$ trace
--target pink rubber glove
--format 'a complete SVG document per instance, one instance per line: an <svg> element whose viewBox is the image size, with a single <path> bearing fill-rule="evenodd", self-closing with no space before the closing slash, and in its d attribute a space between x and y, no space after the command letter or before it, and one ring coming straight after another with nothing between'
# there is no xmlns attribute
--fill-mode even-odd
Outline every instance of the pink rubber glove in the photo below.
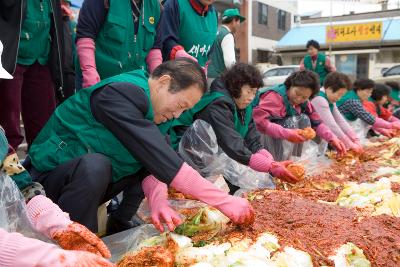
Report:
<svg viewBox="0 0 400 267"><path fill-rule="evenodd" d="M284 134L284 138L289 141L293 143L302 143L306 141L306 140L303 136L298 133L298 129L284 129L287 130L283 132Z"/></svg>
<svg viewBox="0 0 400 267"><path fill-rule="evenodd" d="M251 156L248 166L252 169L259 172L269 172L271 167L271 163L273 162L273 157L267 150L263 149L256 153Z"/></svg>
<svg viewBox="0 0 400 267"><path fill-rule="evenodd" d="M60 249L56 245L44 242L36 239L24 237L24 236L18 233L9 233L0 228L0 266L5 267L24 267L45 266L68 267L112 267L116 265L94 254L82 251L68 251Z"/></svg>
<svg viewBox="0 0 400 267"><path fill-rule="evenodd" d="M171 232L177 226L183 223L176 211L171 208L168 202L168 188L166 184L159 181L154 176L150 175L145 178L142 183L142 188L148 200L149 205L151 210L151 214L153 224L160 232L164 232L164 227L162 223L165 222Z"/></svg>
<svg viewBox="0 0 400 267"><path fill-rule="evenodd" d="M358 154L362 154L364 152L363 147L359 144L355 143L351 143L350 145L350 149L352 149L354 151Z"/></svg>
<svg viewBox="0 0 400 267"><path fill-rule="evenodd" d="M148 54L146 58L146 61L148 68L149 73L151 74L154 70L156 68L163 63L162 53L160 49L151 49Z"/></svg>
<svg viewBox="0 0 400 267"><path fill-rule="evenodd" d="M395 121L390 124L392 124L392 128L398 130L400 130L400 121Z"/></svg>
<svg viewBox="0 0 400 267"><path fill-rule="evenodd" d="M76 42L78 57L79 55L79 60L83 78L83 85L82 83L83 88L89 87L99 82L100 78L96 68L95 53L95 43L93 39L89 38L81 38Z"/></svg>
<svg viewBox="0 0 400 267"><path fill-rule="evenodd" d="M182 50L178 50L175 55L175 59L182 58L187 58L192 60L196 62L198 62L198 60L194 57L187 53L185 50L181 49Z"/></svg>
<svg viewBox="0 0 400 267"><path fill-rule="evenodd" d="M393 116L392 116L387 120L390 122L400 122L400 121L397 117Z"/></svg>
<svg viewBox="0 0 400 267"><path fill-rule="evenodd" d="M218 209L235 223L240 224L250 224L254 222L254 212L250 204L246 199L229 195L217 188L210 182L205 179L196 171L187 164L184 163L170 185L181 193L188 194L205 203Z"/></svg>
<svg viewBox="0 0 400 267"><path fill-rule="evenodd" d="M375 122L372 126L373 128L377 128L392 129L392 123L386 121L380 118L375 117L377 118L375 118Z"/></svg>
<svg viewBox="0 0 400 267"><path fill-rule="evenodd" d="M330 141L330 144L335 148L337 152L339 157L345 156L344 155L346 152L346 146L336 137L334 138Z"/></svg>
<svg viewBox="0 0 400 267"><path fill-rule="evenodd" d="M282 162L273 162L272 165L271 171L270 171L273 176L290 183L296 183L300 181L300 179L295 176L289 171L288 171L286 167L293 162L291 161L284 161Z"/></svg>
<svg viewBox="0 0 400 267"><path fill-rule="evenodd" d="M27 205L27 215L34 229L50 238L55 240L62 248L70 250L82 250L94 253L107 258L111 258L111 253L101 239L100 239L83 225L71 221L68 214L63 212L59 207L46 197L39 194L30 200Z"/></svg>
<svg viewBox="0 0 400 267"><path fill-rule="evenodd" d="M373 130L389 138L391 138L395 136L394 132L393 131L389 129L379 128L373 128Z"/></svg>

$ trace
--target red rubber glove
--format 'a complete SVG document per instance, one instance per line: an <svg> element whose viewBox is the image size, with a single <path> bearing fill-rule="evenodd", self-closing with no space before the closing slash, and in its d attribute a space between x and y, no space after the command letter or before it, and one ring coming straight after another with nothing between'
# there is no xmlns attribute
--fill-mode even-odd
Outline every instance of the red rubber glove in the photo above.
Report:
<svg viewBox="0 0 400 267"><path fill-rule="evenodd" d="M284 181L291 183L295 183L299 182L300 179L295 176L289 171L286 168L288 165L292 163L292 161L285 161L281 162L273 162L272 164L271 171L270 171L273 176L278 178Z"/></svg>
<svg viewBox="0 0 400 267"><path fill-rule="evenodd" d="M177 226L183 223L176 211L171 208L168 202L168 188L166 184L159 181L154 176L150 175L145 178L142 183L142 188L148 200L151 211L151 215L153 224L160 232L164 232L164 227L162 223L165 222L171 232Z"/></svg>
<svg viewBox="0 0 400 267"><path fill-rule="evenodd" d="M178 50L175 55L175 59L182 58L187 58L192 60L196 62L198 62L198 60L194 57L187 53L185 50L181 49L182 50Z"/></svg>
<svg viewBox="0 0 400 267"><path fill-rule="evenodd" d="M335 148L337 152L339 157L345 156L344 155L346 152L346 147L342 141L341 141L336 137L330 141L330 144Z"/></svg>
<svg viewBox="0 0 400 267"><path fill-rule="evenodd" d="M30 200L27 205L27 215L34 229L50 238L54 239L63 249L72 250L81 250L90 252L107 258L111 258L111 253L101 239L84 226L75 222L71 221L68 214L63 212L60 208L49 199L41 195L38 195Z"/></svg>
<svg viewBox="0 0 400 267"><path fill-rule="evenodd" d="M286 129L285 134L285 139L293 143L302 143L306 141L306 140L303 136L298 133L298 129Z"/></svg>
<svg viewBox="0 0 400 267"><path fill-rule="evenodd" d="M246 199L229 195L216 187L210 182L202 177L198 172L185 163L184 163L179 171L171 183L170 186L176 189L181 193L188 194L205 203L218 209L219 210L235 223L240 224L251 224L254 220L254 212L250 204Z"/></svg>

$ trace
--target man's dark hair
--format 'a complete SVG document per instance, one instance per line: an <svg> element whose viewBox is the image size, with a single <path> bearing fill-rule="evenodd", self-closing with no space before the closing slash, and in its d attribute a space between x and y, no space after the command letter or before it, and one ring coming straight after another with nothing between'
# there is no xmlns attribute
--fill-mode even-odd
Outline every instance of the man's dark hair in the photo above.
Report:
<svg viewBox="0 0 400 267"><path fill-rule="evenodd" d="M400 86L398 82L392 81L388 81L384 83L391 88L391 89L395 91L399 91L400 90Z"/></svg>
<svg viewBox="0 0 400 267"><path fill-rule="evenodd" d="M324 83L324 87L325 89L330 88L334 93L338 91L339 89L343 88L347 89L347 90L351 88L352 84L350 79L346 74L338 72L330 72L326 77Z"/></svg>
<svg viewBox="0 0 400 267"><path fill-rule="evenodd" d="M308 88L312 90L312 94L311 97L312 97L319 93L320 89L320 84L318 75L311 71L307 70L303 70L303 71L294 72L285 80L284 84L288 90L293 86L299 87L303 87Z"/></svg>
<svg viewBox="0 0 400 267"><path fill-rule="evenodd" d="M371 95L371 98L376 101L382 100L381 99L385 96L389 96L391 92L391 91L390 87L384 84L378 83L376 83L373 91Z"/></svg>
<svg viewBox="0 0 400 267"><path fill-rule="evenodd" d="M255 66L244 63L237 63L227 70L222 74L221 78L225 85L227 90L229 91L232 97L236 98L240 98L241 94L241 87L247 84L252 88L259 88L263 86L263 78L259 70Z"/></svg>
<svg viewBox="0 0 400 267"><path fill-rule="evenodd" d="M354 91L370 89L375 87L375 82L373 80L369 79L359 79L355 81L353 85Z"/></svg>
<svg viewBox="0 0 400 267"><path fill-rule="evenodd" d="M207 89L207 83L206 76L203 70L200 65L192 60L184 58L179 58L179 59L167 61L163 63L156 68L151 75L152 78L159 78L164 75L170 75L172 79L169 91L175 93L186 89L190 86L197 85L199 86L203 93L205 93Z"/></svg>
<svg viewBox="0 0 400 267"><path fill-rule="evenodd" d="M228 17L224 19L222 19L221 23L224 24L228 24L232 22L233 20L237 21L241 19L237 16L233 16L235 17Z"/></svg>
<svg viewBox="0 0 400 267"><path fill-rule="evenodd" d="M307 42L306 47L307 49L311 46L317 49L318 50L320 50L320 44L316 41L312 39L313 40L310 40Z"/></svg>

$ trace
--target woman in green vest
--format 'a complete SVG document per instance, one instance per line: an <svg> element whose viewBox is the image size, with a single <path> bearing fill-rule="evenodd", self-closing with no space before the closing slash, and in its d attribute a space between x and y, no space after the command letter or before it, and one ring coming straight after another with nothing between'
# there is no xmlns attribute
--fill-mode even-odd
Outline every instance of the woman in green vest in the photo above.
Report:
<svg viewBox="0 0 400 267"><path fill-rule="evenodd" d="M138 69L147 70L146 58L153 47L156 35L156 29L160 18L161 10L161 5L159 0L107 0L103 1L93 0L85 0L80 11L77 27L77 50L80 66L77 67L77 89L84 88L91 86L103 79L126 72ZM158 57L161 64L161 50L155 50L151 57Z"/></svg>
<svg viewBox="0 0 400 267"><path fill-rule="evenodd" d="M335 67L331 62L329 57L318 51L320 50L320 46L318 42L314 40L309 40L306 45L308 53L302 60L300 64L300 70L309 70L315 72L319 77L321 87L324 82L326 75L330 72L336 71Z"/></svg>
<svg viewBox="0 0 400 267"><path fill-rule="evenodd" d="M30 145L50 117L56 106L56 95L60 103L64 98L64 85L65 87L63 68L65 54L64 47L61 8L60 0L0 0L0 39L4 46L4 52L1 59L5 69L13 75L13 79L0 81L0 123L6 131L7 137L11 145L16 149L24 140L24 136L21 131L21 115L23 121L26 142Z"/></svg>
<svg viewBox="0 0 400 267"><path fill-rule="evenodd" d="M161 47L164 61L183 57L192 59L197 62L204 68L208 60L208 54L216 37L218 24L217 13L212 4L216 1L214 0L170 0L165 2L162 16L160 20L160 25L157 31L157 44Z"/></svg>
<svg viewBox="0 0 400 267"><path fill-rule="evenodd" d="M215 134L218 146L225 152L228 157L239 163L249 167L255 171L267 173L270 172L275 176L292 183L298 182L298 179L285 169L288 162L281 163L275 162L272 156L260 143L260 136L256 129L252 116L252 102L259 88L263 85L262 76L256 67L243 63L237 63L227 71L219 78L215 79L211 86L210 91L191 109L185 112L177 119L173 123L173 129L180 137L195 120L201 120L206 122L211 125L212 129ZM185 138L191 138L191 143L195 143L200 142L199 138L206 140L210 139L210 133L202 134L200 131L190 130L190 135ZM193 159L191 161L198 170L206 159ZM232 191L238 187L240 183L230 187Z"/></svg>
<svg viewBox="0 0 400 267"><path fill-rule="evenodd" d="M362 153L362 147L359 139L354 131L340 112L336 105L337 101L346 94L348 89L351 88L352 84L348 76L339 72L333 72L328 74L324 82L324 87L320 89L319 95L313 98L311 102L316 111L324 123L345 145L347 149L351 149L358 153Z"/></svg>
<svg viewBox="0 0 400 267"><path fill-rule="evenodd" d="M293 73L286 80L283 84L270 88L264 88L260 93L255 101L255 106L253 116L258 130L263 134L262 138L262 142L267 149L271 152L275 159L280 160L285 160L289 159L293 156L300 157L303 152L303 148L302 143L308 140L300 133L299 129L310 127L314 129L317 135L328 142L341 154L346 151L344 144L340 141L322 121L309 101L310 98L318 93L320 88L318 78L316 74L306 70Z"/></svg>
<svg viewBox="0 0 400 267"><path fill-rule="evenodd" d="M149 200L154 224L163 231L162 222L166 222L171 231L180 221L178 216L169 206L167 200L167 185L173 187L180 192L189 194L202 201L220 210L236 223L245 223L252 215L252 209L245 199L229 196L216 188L182 160L168 144L164 135L168 127L164 128L157 126L179 116L183 111L192 107L199 101L206 89L206 77L200 66L191 60L183 59L163 63L155 69L150 78L144 70L129 72L109 78L72 96L57 109L35 141L30 150L31 166L30 171L34 179L43 185L49 197L75 220L83 224L93 231L97 231L97 207L123 191L124 197L120 207L109 216L107 231L111 233L134 227L131 220L145 194Z"/></svg>
<svg viewBox="0 0 400 267"><path fill-rule="evenodd" d="M369 79L360 79L355 81L353 87L354 89L347 92L337 103L339 110L345 117L349 123L353 128L360 139L362 143L366 141L366 136L371 127L374 129L397 129L398 127L396 124L386 121L378 117L374 117L371 113L367 111L363 105L363 102L369 99L375 86L375 82Z"/></svg>

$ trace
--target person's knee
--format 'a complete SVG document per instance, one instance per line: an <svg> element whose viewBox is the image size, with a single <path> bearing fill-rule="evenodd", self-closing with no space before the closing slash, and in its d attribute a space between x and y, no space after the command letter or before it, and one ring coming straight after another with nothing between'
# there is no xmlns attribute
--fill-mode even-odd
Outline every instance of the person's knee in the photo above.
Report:
<svg viewBox="0 0 400 267"><path fill-rule="evenodd" d="M111 160L102 154L95 153L93 154L88 154L82 157L79 163L79 167L82 171L88 186L94 189L97 188L101 189L106 187L112 180L112 169Z"/></svg>

